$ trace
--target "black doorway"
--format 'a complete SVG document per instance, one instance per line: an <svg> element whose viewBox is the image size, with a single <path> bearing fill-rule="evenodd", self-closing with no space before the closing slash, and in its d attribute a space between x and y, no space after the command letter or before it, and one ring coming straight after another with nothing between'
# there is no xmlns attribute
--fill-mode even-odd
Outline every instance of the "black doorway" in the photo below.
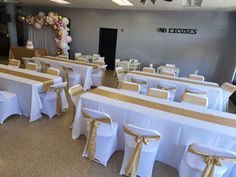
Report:
<svg viewBox="0 0 236 177"><path fill-rule="evenodd" d="M105 63L107 64L107 68L111 70L115 69L114 68L115 62L116 51L117 35L117 29L104 28L100 28L99 43L99 54L103 57L105 57Z"/></svg>

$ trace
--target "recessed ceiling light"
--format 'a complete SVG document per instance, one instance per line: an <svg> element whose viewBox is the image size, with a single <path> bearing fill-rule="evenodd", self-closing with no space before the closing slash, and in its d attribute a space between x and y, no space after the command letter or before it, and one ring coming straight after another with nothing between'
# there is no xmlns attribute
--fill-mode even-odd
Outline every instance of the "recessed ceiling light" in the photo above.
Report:
<svg viewBox="0 0 236 177"><path fill-rule="evenodd" d="M133 6L133 5L130 1L126 0L112 0L113 2L121 6Z"/></svg>
<svg viewBox="0 0 236 177"><path fill-rule="evenodd" d="M50 1L60 4L71 4L71 3L64 0L50 0Z"/></svg>

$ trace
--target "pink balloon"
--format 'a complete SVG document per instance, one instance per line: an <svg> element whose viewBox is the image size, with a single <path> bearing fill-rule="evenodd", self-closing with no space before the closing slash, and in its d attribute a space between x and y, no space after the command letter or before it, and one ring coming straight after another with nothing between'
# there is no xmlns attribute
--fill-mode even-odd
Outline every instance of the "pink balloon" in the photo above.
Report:
<svg viewBox="0 0 236 177"><path fill-rule="evenodd" d="M72 40L71 36L66 36L66 42L68 43L72 42Z"/></svg>

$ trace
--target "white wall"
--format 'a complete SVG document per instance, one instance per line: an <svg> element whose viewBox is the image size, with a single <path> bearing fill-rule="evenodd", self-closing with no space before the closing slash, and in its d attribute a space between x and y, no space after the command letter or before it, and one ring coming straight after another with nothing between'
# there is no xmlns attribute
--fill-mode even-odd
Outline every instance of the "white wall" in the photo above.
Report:
<svg viewBox="0 0 236 177"><path fill-rule="evenodd" d="M131 11L97 10L67 9L69 8L55 9L24 7L26 13L36 14L40 11L54 11L71 19L71 35L73 39L71 46L72 55L76 52L81 52L87 54L98 53L99 27L112 28L118 28L118 34L116 58L139 58L143 65L152 63L156 66L165 63L173 63L181 68L181 75L186 76L198 69L200 74L206 76L207 80L218 80L218 77L214 77L216 70L219 66L221 59L224 56L229 30L227 29L232 28L232 13L227 12L205 11ZM161 34L156 32L157 27L169 27L194 28L198 29L197 35L175 34ZM124 32L120 31L124 28Z"/></svg>

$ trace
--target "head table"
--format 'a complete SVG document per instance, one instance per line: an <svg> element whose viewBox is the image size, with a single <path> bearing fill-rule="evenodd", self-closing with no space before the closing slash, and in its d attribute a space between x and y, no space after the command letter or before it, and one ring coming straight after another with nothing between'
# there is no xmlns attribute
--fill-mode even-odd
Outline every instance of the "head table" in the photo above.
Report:
<svg viewBox="0 0 236 177"><path fill-rule="evenodd" d="M148 86L148 88L156 88L158 83L164 82L173 84L177 86L176 94L175 97L175 101L180 102L185 91L185 89L189 87L201 89L206 91L207 92L208 100L208 108L217 110L222 111L222 90L219 86L218 84L211 82L205 82L201 81L191 80L187 78L174 77L157 74L147 73L139 71L135 71L126 74L125 81L130 81L132 77L133 78L141 78L147 80Z"/></svg>
<svg viewBox="0 0 236 177"><path fill-rule="evenodd" d="M178 168L186 146L192 143L197 143L236 151L236 115L217 111L194 105L192 106L184 104L142 95L122 90L114 89L106 87L100 87L93 90L82 95L77 108L75 119L73 124L72 137L74 139L78 138L81 134L85 134L86 130L86 125L81 115L81 109L86 107L104 112L109 114L114 122L119 123L118 134L118 145L117 149L124 149L124 139L123 126L126 124L133 124L145 128L157 130L161 135L160 145L156 159L173 167Z"/></svg>
<svg viewBox="0 0 236 177"><path fill-rule="evenodd" d="M41 113L41 109L43 108L42 100L40 98L40 93L42 93L46 91L44 87L48 83L49 83L48 87L51 84L57 84L62 83L62 78L57 76L54 76L29 70L13 67L14 66L2 65L0 63L0 90L4 90L12 92L17 94L19 100L19 104L22 112L24 116L29 117L30 117L30 122L31 122L38 119L42 117ZM66 100L65 94L63 94L64 96L63 100ZM67 104L67 102L65 103L63 104Z"/></svg>

